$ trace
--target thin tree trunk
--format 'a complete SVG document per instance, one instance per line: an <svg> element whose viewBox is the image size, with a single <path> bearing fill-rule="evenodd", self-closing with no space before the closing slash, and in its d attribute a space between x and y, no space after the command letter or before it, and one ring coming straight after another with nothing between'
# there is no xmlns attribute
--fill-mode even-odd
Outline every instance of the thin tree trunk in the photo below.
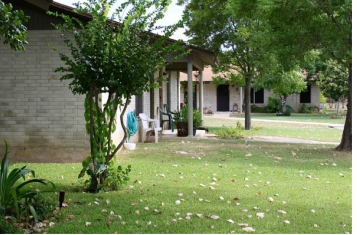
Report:
<svg viewBox="0 0 357 235"><path fill-rule="evenodd" d="M336 150L343 151L352 151L352 62L350 62L349 67L349 76L348 80L349 86L349 95L347 105L347 113L342 138L340 144L336 148Z"/></svg>

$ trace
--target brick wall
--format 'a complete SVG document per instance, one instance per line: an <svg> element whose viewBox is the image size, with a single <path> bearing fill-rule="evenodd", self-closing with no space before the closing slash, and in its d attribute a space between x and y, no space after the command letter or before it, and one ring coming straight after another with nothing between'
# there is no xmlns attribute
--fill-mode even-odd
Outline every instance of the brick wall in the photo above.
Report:
<svg viewBox="0 0 357 235"><path fill-rule="evenodd" d="M61 74L53 71L62 64L57 53L48 47L48 43L65 52L66 50L58 31L28 31L28 44L25 51L11 51L7 45L0 44L0 139L8 141L11 159L16 160L30 162L38 161L43 162L70 162L82 160L87 155L88 140L85 129L83 114L83 97L78 95L74 96L68 87L68 81L60 81Z"/></svg>

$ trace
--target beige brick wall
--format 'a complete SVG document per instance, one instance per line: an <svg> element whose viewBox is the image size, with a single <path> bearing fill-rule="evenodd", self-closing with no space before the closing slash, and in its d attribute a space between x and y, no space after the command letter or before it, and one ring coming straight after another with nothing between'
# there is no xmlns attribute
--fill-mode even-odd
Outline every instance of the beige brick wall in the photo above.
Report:
<svg viewBox="0 0 357 235"><path fill-rule="evenodd" d="M11 51L7 45L0 44L0 139L8 141L11 159L29 162L39 161L60 162L72 162L81 161L88 153L88 138L86 134L83 113L83 97L78 95L74 96L68 87L68 81L60 81L61 74L53 72L56 68L62 65L57 52L50 49L48 43L63 51L67 51L57 31L28 31L28 44L25 51Z"/></svg>
<svg viewBox="0 0 357 235"><path fill-rule="evenodd" d="M69 81L60 81L61 74L53 71L64 63L59 58L58 53L49 48L48 43L65 53L70 53L59 36L59 31L52 30L42 31L28 31L28 44L25 51L13 51L6 45L0 43L0 157L4 150L2 141L7 140L9 147L9 158L14 161L33 162L81 162L89 153L89 138L85 131L84 108L84 97L80 95L73 95L68 87ZM121 128L118 113L117 130L114 137L114 141L117 145L123 138L123 132ZM144 108L149 107L150 97L148 92L144 97ZM131 111L135 109L135 97L126 111ZM138 134L130 138L132 142L138 142Z"/></svg>

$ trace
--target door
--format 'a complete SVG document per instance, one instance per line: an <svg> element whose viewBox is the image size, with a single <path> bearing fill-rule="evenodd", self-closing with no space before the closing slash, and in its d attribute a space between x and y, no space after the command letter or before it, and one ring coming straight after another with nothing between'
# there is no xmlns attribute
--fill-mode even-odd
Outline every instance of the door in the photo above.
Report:
<svg viewBox="0 0 357 235"><path fill-rule="evenodd" d="M217 88L217 111L230 111L229 108L229 85L219 85Z"/></svg>

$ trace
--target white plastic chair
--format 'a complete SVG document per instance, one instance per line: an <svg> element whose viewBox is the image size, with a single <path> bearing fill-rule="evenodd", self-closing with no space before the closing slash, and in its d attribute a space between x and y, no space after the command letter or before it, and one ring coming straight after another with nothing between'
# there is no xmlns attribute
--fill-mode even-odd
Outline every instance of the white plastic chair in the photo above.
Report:
<svg viewBox="0 0 357 235"><path fill-rule="evenodd" d="M151 119L144 113L140 113L139 116L141 120L141 139L143 143L145 138L147 142L149 139L149 134L153 132L155 133L155 143L158 143L158 135L160 131L160 138L162 141L162 129L160 126L160 121L156 119Z"/></svg>

